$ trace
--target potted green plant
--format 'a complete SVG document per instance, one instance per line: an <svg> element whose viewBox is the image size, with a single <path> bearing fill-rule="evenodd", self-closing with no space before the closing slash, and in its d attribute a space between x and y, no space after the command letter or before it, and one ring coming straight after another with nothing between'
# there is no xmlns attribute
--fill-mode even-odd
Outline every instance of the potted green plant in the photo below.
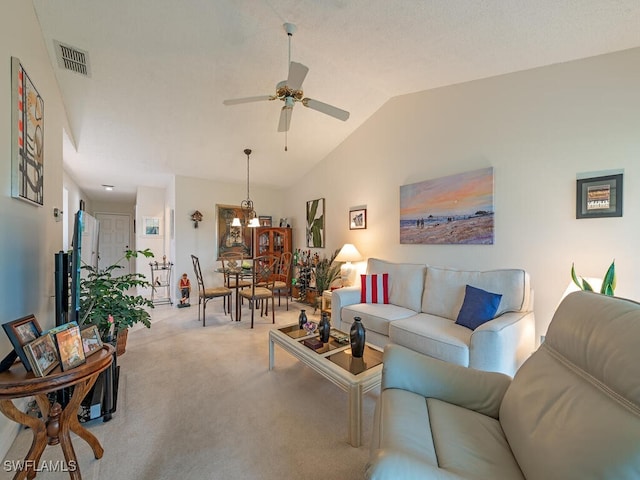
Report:
<svg viewBox="0 0 640 480"><path fill-rule="evenodd" d="M602 281L602 285L600 291L601 294L613 296L616 285L615 260L614 260L609 267ZM582 277L578 278L575 272L574 264L572 262L571 277L573 281L581 290L594 291L594 290L587 280Z"/></svg>
<svg viewBox="0 0 640 480"><path fill-rule="evenodd" d="M321 301L322 291L329 290L334 281L340 277L340 271L341 263L334 261L340 250L341 249L336 249L333 253L330 258L323 257L321 260L320 258L315 266L316 296L316 309L317 307L317 302Z"/></svg>
<svg viewBox="0 0 640 480"><path fill-rule="evenodd" d="M118 276L116 271L124 267L118 264L123 260L127 260L142 255L148 258L155 255L148 249L135 251L127 250L124 256L114 264L102 269L83 264L82 269L87 273L80 281L80 318L82 324L92 324L96 325L104 341L113 342L114 337L119 337L118 344L122 343L121 349L124 353L124 343L130 327L140 322L148 328L151 326L149 309L153 307L153 302L139 295L129 293L131 288L146 287L151 287L145 276L139 273L130 273Z"/></svg>

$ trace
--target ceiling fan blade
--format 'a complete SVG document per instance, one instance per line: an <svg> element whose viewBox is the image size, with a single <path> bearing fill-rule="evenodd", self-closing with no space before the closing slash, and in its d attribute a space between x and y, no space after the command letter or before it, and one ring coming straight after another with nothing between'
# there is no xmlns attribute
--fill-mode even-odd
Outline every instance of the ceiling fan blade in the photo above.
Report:
<svg viewBox="0 0 640 480"><path fill-rule="evenodd" d="M268 100L272 100L277 98L271 95L263 95L261 96L257 96L241 98L224 100L223 103L225 105L234 105L238 104L254 102Z"/></svg>
<svg viewBox="0 0 640 480"><path fill-rule="evenodd" d="M278 132L288 132L290 127L291 117L293 109L285 106L286 107L282 107L279 122L278 128Z"/></svg>
<svg viewBox="0 0 640 480"><path fill-rule="evenodd" d="M299 90L309 70L306 66L300 63L294 62L290 62L288 78L287 79L287 86L294 90Z"/></svg>
<svg viewBox="0 0 640 480"><path fill-rule="evenodd" d="M316 110L320 112L331 116L340 120L345 121L350 117L350 113L346 111L325 103L309 98L304 98L301 103L306 107Z"/></svg>

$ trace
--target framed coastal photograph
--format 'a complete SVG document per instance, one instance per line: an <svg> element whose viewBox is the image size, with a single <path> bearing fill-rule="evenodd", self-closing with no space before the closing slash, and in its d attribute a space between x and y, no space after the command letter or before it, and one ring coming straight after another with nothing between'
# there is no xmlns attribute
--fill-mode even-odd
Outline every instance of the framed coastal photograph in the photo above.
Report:
<svg viewBox="0 0 640 480"><path fill-rule="evenodd" d="M221 255L228 252L241 253L244 258L253 258L252 228L247 227L244 221L244 214L240 206L216 204L218 257L217 260L221 260ZM242 226L232 226L233 218L238 218L242 221Z"/></svg>
<svg viewBox="0 0 640 480"><path fill-rule="evenodd" d="M55 338L59 353L61 367L64 372L85 363L85 357L82 339L79 328L76 324L59 332L55 333Z"/></svg>
<svg viewBox="0 0 640 480"><path fill-rule="evenodd" d="M12 94L11 121L12 178L11 182L12 196L39 206L43 206L44 183L44 101L18 58L11 57Z"/></svg>
<svg viewBox="0 0 640 480"><path fill-rule="evenodd" d="M324 248L325 244L325 219L324 215L325 209L325 198L307 201L306 212L307 224L306 229L307 247L318 248Z"/></svg>
<svg viewBox="0 0 640 480"><path fill-rule="evenodd" d="M102 348L103 344L98 329L96 325L91 325L87 327L82 329L80 333L82 338L83 352L84 350L85 357L87 357L98 351Z"/></svg>
<svg viewBox="0 0 640 480"><path fill-rule="evenodd" d="M40 377L45 376L53 370L59 363L58 353L53 339L51 335L47 333L44 334L24 346L24 348L30 360L33 371L35 375Z"/></svg>
<svg viewBox="0 0 640 480"><path fill-rule="evenodd" d="M616 174L590 178L577 179L576 198L576 219L591 218L614 217L622 217L623 174Z"/></svg>
<svg viewBox="0 0 640 480"><path fill-rule="evenodd" d="M367 228L366 222L367 222L366 214L367 210L363 208L359 209L354 209L349 211L349 230L363 229Z"/></svg>
<svg viewBox="0 0 640 480"><path fill-rule="evenodd" d="M31 367L29 359L24 350L24 346L41 336L42 330L37 320L34 315L29 315L19 319L5 323L3 327L16 353L22 362L27 371L31 371Z"/></svg>
<svg viewBox="0 0 640 480"><path fill-rule="evenodd" d="M411 184L400 187L400 244L471 244L490 245L494 243L494 234L493 167L486 168Z"/></svg>
<svg viewBox="0 0 640 480"><path fill-rule="evenodd" d="M148 237L161 237L161 219L158 217L143 217L143 230L142 235Z"/></svg>

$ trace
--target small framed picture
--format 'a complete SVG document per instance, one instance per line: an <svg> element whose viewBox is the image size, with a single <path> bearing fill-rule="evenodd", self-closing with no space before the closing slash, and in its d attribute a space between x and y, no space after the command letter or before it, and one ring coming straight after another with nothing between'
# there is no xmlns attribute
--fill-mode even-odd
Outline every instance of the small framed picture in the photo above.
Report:
<svg viewBox="0 0 640 480"><path fill-rule="evenodd" d="M161 221L159 217L143 217L143 228L142 235L148 237L161 237L162 233L161 226Z"/></svg>
<svg viewBox="0 0 640 480"><path fill-rule="evenodd" d="M617 174L597 177L577 179L576 206L576 219L589 218L614 217L622 217L623 174Z"/></svg>
<svg viewBox="0 0 640 480"><path fill-rule="evenodd" d="M358 209L354 209L349 211L349 226L350 230L361 229L366 229L366 221L367 223L366 214L367 210L362 208Z"/></svg>
<svg viewBox="0 0 640 480"><path fill-rule="evenodd" d="M272 225L272 217L270 216L259 216L259 222L260 226L265 227L271 227Z"/></svg>
<svg viewBox="0 0 640 480"><path fill-rule="evenodd" d="M29 359L26 354L23 347L32 341L41 336L42 330L37 320L34 315L29 315L2 325L17 354L27 371L31 371L31 367Z"/></svg>
<svg viewBox="0 0 640 480"><path fill-rule="evenodd" d="M85 362L85 357L82 340L78 326L74 325L62 331L55 333L55 338L58 348L61 367L64 372L80 365Z"/></svg>
<svg viewBox="0 0 640 480"><path fill-rule="evenodd" d="M80 333L81 333L84 355L87 357L95 353L101 349L103 344L97 327L96 325L91 325L87 327L82 329Z"/></svg>
<svg viewBox="0 0 640 480"><path fill-rule="evenodd" d="M41 377L45 376L49 373L59 364L59 360L57 350L51 334L46 333L32 341L24 346L24 348L30 360L33 371L35 375Z"/></svg>

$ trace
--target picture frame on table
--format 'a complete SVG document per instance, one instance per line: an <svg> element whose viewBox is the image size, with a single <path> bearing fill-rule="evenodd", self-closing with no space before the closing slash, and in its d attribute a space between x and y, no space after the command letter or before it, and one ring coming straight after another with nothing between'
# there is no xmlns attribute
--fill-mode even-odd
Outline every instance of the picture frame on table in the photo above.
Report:
<svg viewBox="0 0 640 480"><path fill-rule="evenodd" d="M99 331L96 325L91 325L82 329L80 333L82 338L83 350L84 350L85 358L100 350L102 348L103 344Z"/></svg>
<svg viewBox="0 0 640 480"><path fill-rule="evenodd" d="M622 217L623 174L619 174L577 179L576 196L576 219L591 218L618 217Z"/></svg>
<svg viewBox="0 0 640 480"><path fill-rule="evenodd" d="M54 334L59 353L60 363L62 370L65 371L72 369L86 362L80 328L76 325L67 328Z"/></svg>
<svg viewBox="0 0 640 480"><path fill-rule="evenodd" d="M367 208L359 208L357 209L351 209L349 212L349 230L366 229L367 227L367 216L366 218Z"/></svg>
<svg viewBox="0 0 640 480"><path fill-rule="evenodd" d="M25 351L30 360L34 375L41 377L45 376L52 371L55 367L59 365L59 358L55 343L51 335L46 333L39 337L24 346Z"/></svg>
<svg viewBox="0 0 640 480"><path fill-rule="evenodd" d="M4 330L12 344L15 351L27 371L32 371L30 362L24 350L24 346L41 336L42 330L35 316L31 314L3 324Z"/></svg>

